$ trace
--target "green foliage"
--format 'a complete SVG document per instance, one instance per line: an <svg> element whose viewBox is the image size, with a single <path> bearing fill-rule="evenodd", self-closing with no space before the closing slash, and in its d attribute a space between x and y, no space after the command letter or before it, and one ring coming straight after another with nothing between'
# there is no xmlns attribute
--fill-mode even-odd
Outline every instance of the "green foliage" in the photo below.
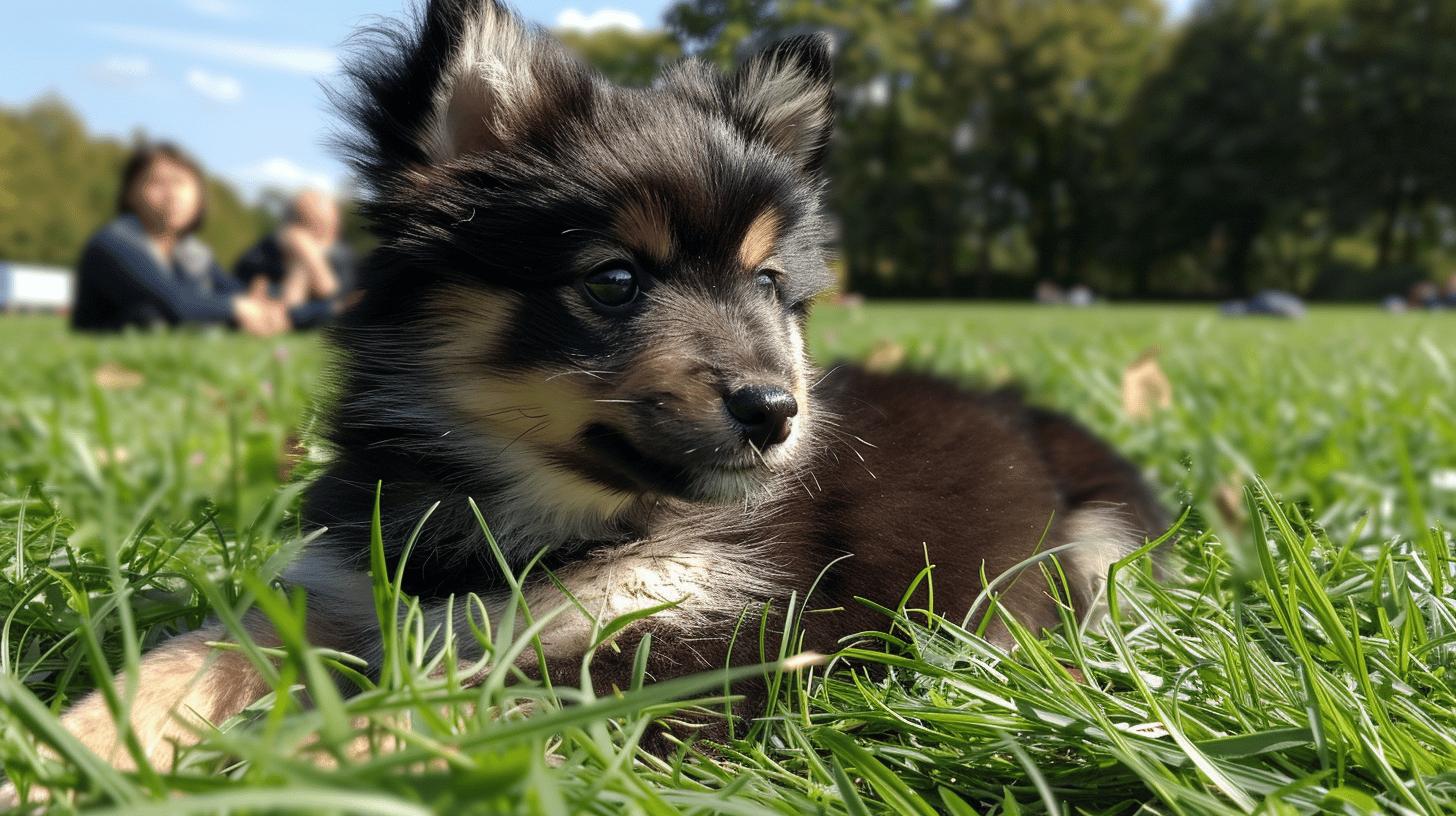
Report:
<svg viewBox="0 0 1456 816"><path fill-rule="evenodd" d="M589 34L573 31L561 31L556 34L567 46L572 48L613 82L636 87L644 87L650 84L662 69L682 57L682 51L676 40L667 33L659 31L635 32L620 28L609 28Z"/></svg>
<svg viewBox="0 0 1456 816"><path fill-rule="evenodd" d="M1448 263L1452 248L1438 237L1450 222L1449 204L1456 193L1456 158L1449 140L1442 136L1456 128L1456 88L1431 78L1456 72L1456 4L1431 0L1348 0L1334 16L1321 45L1328 56L1321 75L1320 108L1324 113L1322 138L1349 140L1326 167L1337 209L1353 210L1345 217L1374 219L1376 227L1376 268L1415 267L1423 263L1422 250L1439 241Z"/></svg>
<svg viewBox="0 0 1456 816"><path fill-rule="evenodd" d="M92 232L115 216L120 173L130 148L117 141L90 135L76 115L59 99L45 98L22 110L0 109L0 260L74 266L85 242ZM213 176L207 180L208 220L200 236L210 245L225 268L273 225L267 213L242 201L230 186Z"/></svg>
<svg viewBox="0 0 1456 816"><path fill-rule="evenodd" d="M91 139L79 119L59 99L42 99L25 111L0 111L0 259L72 265L90 232L114 216L118 179L126 149L114 142Z"/></svg>
<svg viewBox="0 0 1456 816"><path fill-rule="evenodd" d="M842 3L679 0L665 18L689 51L725 65L777 36L805 29L830 30L839 42L840 127L831 159L831 203L840 221L851 286L873 294L1027 294L1036 280L1091 284L1115 294L1241 295L1265 285L1348 300L1404 291L1416 278L1445 276L1456 251L1456 189L1449 135L1456 126L1456 94L1438 78L1456 72L1456 0L1201 0L1182 23L1168 24L1156 0L977 0L951 4L906 0Z"/></svg>
<svg viewBox="0 0 1456 816"><path fill-rule="evenodd" d="M898 344L908 366L975 383L1021 382L1034 400L1067 409L1141 462L1172 503L1192 506L1160 579L1140 557L1120 565L1114 620L1103 631L1018 634L1019 650L1007 656L963 628L961 616L977 589L934 583L936 609L885 609L884 631L860 638L830 666L779 673L775 714L704 757L654 758L635 750L650 721L692 698L715 710L725 678L716 674L593 696L512 677L508 667L532 642L508 617L470 632L428 632L414 626L418 605L376 570L375 601L390 627L380 683L341 700L318 668L356 662L285 637L274 693L185 753L175 772L155 778L113 771L65 741L54 713L140 651L214 613L230 621L252 598L287 631L303 631L294 606L265 584L297 542L297 485L279 487L292 433L306 430L323 360L315 337L264 341L214 333L75 338L55 319L0 320L0 704L0 763L22 787L44 781L66 795L57 812L620 813L854 814L951 813L1447 813L1456 808L1456 685L1452 679L1456 547L1443 527L1456 518L1453 470L1456 324L1438 315L1393 316L1349 309L1317 310L1302 323L1220 319L1205 309L1118 308L1080 311L906 304L820 310L809 328L819 359L863 358ZM1173 408L1132 422L1120 409L1119 373L1151 345L1174 387ZM480 641L487 680L474 685L443 648L453 637ZM812 627L817 604L795 599ZM1028 564L1027 581L1057 574ZM37 743L53 744L60 758L41 758ZM541 626L552 610L531 610Z"/></svg>

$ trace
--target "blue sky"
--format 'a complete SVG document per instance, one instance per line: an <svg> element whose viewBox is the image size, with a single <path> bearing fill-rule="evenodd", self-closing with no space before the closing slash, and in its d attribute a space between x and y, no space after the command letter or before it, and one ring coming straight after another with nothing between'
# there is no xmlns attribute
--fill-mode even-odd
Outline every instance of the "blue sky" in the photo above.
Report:
<svg viewBox="0 0 1456 816"><path fill-rule="evenodd" d="M229 177L250 194L265 187L335 186L345 172L325 142L334 122L320 87L333 74L338 47L356 26L376 15L399 16L406 0L64 0L29 0L11 5L0 28L0 106L21 106L48 92L58 94L77 110L93 132L125 137L142 127L151 136L175 140L192 150L213 172ZM517 0L516 7L531 19L553 26L586 27L614 24L655 27L667 0ZM1177 12L1192 0L1168 0Z"/></svg>

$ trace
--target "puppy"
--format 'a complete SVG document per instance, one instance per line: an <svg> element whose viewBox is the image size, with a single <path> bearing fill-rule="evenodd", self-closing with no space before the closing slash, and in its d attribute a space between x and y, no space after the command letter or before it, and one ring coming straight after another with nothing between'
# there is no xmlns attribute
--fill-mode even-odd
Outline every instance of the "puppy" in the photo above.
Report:
<svg viewBox="0 0 1456 816"><path fill-rule="evenodd" d="M379 642L369 575L370 525L379 481L387 567L438 621L452 595L474 592L500 611L511 588L468 501L475 501L514 573L541 554L555 581L536 568L522 588L537 612L571 604L541 636L551 670L574 679L597 622L662 604L673 604L617 633L618 649L593 660L597 689L628 683L635 642L652 633L648 674L655 679L759 659L756 620L793 594L826 612L805 619L803 647L831 652L844 637L886 624L860 597L893 608L929 559L941 610L959 617L992 580L1041 551L1059 546L1074 606L1084 614L1095 606L1109 565L1164 528L1165 516L1134 467L1073 421L1001 393L974 393L918 375L875 375L849 366L818 372L805 354L804 331L811 303L829 284L821 169L832 127L831 47L826 37L791 38L754 57L729 76L692 59L670 69L649 89L617 88L491 0L436 0L413 26L374 32L350 72L354 87L341 100L357 131L347 148L367 191L367 214L381 242L365 269L367 294L330 335L338 357L336 396L325 422L332 461L311 485L302 511L306 526L322 531L287 577L307 592L312 641L378 662ZM163 647L145 660L134 723L151 760L164 765L184 723L227 717L267 690L244 659L209 659L205 635L192 634ZM1034 630L1058 623L1057 604L1039 570L999 585L999 605ZM68 724L112 762L127 763L94 696L68 715ZM403 551L411 531L437 502L408 559ZM744 615L755 634L731 643ZM990 636L1009 645L1005 626L992 622Z"/></svg>

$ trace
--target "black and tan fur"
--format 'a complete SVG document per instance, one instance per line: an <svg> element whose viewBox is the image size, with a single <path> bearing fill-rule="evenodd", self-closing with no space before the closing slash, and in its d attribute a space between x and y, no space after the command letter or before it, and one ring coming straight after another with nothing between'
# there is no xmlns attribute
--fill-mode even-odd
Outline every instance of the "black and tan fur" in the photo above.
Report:
<svg viewBox="0 0 1456 816"><path fill-rule="evenodd" d="M405 588L440 616L451 593L473 592L499 603L507 588L466 500L476 500L515 570L538 553L588 610L604 619L671 600L682 603L621 633L623 657L600 654L598 689L624 679L633 640L654 633L649 673L656 679L758 657L726 653L738 615L819 585L810 607L841 609L808 617L806 647L831 651L842 637L886 623L856 596L893 607L929 557L940 607L959 616L983 588L982 574L995 577L1042 549L1076 542L1063 558L1078 607L1092 609L1108 564L1162 529L1163 515L1133 467L1067 417L1025 406L1013 395L969 392L925 377L814 369L803 349L808 304L829 285L820 170L832 123L831 65L826 37L794 38L771 48L728 76L693 60L671 69L650 89L617 88L489 0L433 1L413 29L379 31L362 41L345 104L358 131L349 148L369 194L367 210L381 243L366 269L366 295L330 338L338 352L338 396L325 422L333 461L308 489L305 524L326 530L288 575L308 592L314 640L367 658L378 653L366 567L376 482L382 481L384 540L392 561L427 508L439 502L404 570ZM192 709L214 719L235 711L258 686L237 659L208 663L197 635L146 661L143 688L205 690ZM725 395L750 384L787 390L798 408L781 443L755 448L724 406ZM641 293L628 310L604 314L583 293L582 278L612 263L640 270ZM1039 572L1006 585L1000 604L1031 628L1056 625L1056 607ZM572 608L542 637L552 660L570 677L589 642L590 620ZM537 575L526 586L533 608L549 610L566 602L556 586ZM144 728L184 695L146 698ZM69 718L72 725L93 724L94 697ZM108 729L82 735L111 758Z"/></svg>

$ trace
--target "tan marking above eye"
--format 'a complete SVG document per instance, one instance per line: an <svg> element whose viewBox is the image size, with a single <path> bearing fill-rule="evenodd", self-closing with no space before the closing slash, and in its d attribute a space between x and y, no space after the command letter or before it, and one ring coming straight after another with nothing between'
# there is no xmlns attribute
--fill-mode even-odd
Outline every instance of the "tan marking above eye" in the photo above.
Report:
<svg viewBox="0 0 1456 816"><path fill-rule="evenodd" d="M665 262L672 257L674 250L674 241L671 224L663 208L656 202L639 200L629 203L618 212L613 225L614 232L628 246L651 257L655 260Z"/></svg>
<svg viewBox="0 0 1456 816"><path fill-rule="evenodd" d="M767 261L773 253L782 225L782 219L777 209L770 208L760 213L750 224L745 232L739 248L738 258L741 265L746 269L755 270Z"/></svg>

